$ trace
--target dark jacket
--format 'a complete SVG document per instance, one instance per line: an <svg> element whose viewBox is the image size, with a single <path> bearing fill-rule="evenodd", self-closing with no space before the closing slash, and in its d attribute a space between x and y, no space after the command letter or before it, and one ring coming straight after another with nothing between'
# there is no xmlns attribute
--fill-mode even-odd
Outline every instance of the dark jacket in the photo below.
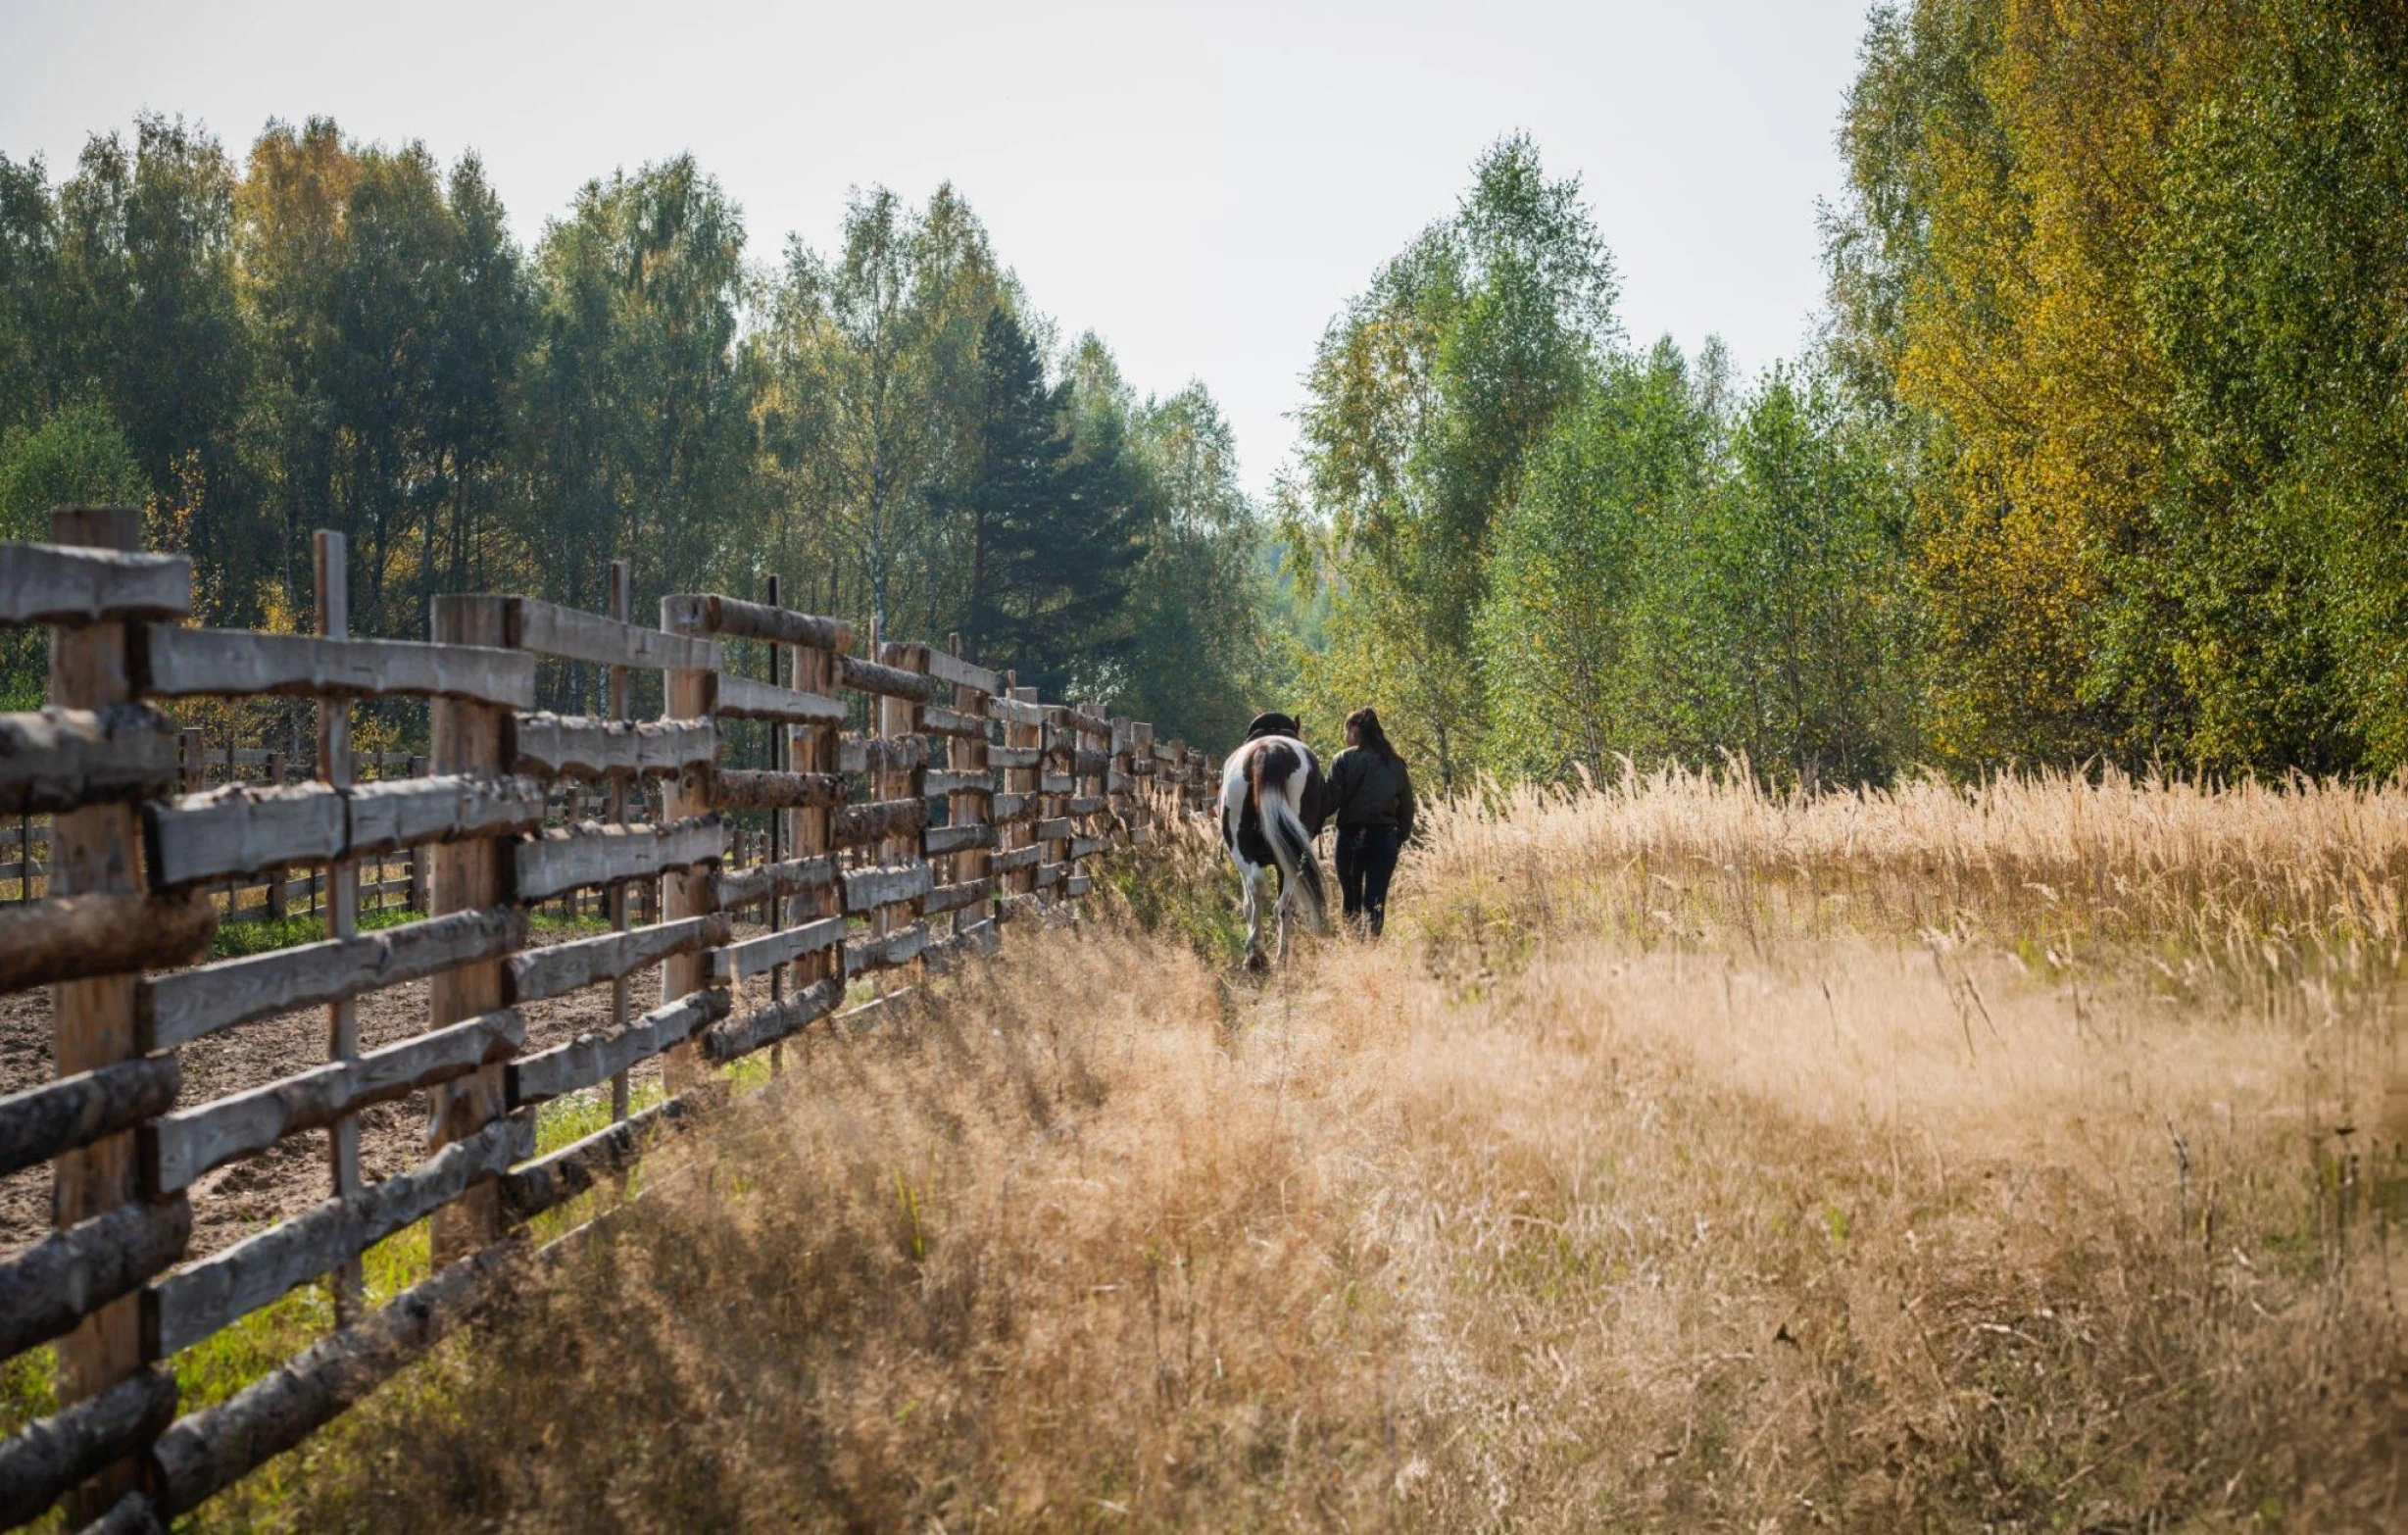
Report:
<svg viewBox="0 0 2408 1535"><path fill-rule="evenodd" d="M1364 748L1351 746L1340 752L1327 772L1335 822L1339 827L1373 826L1397 828L1403 839L1411 837L1416 804L1406 768L1401 758L1384 758Z"/></svg>

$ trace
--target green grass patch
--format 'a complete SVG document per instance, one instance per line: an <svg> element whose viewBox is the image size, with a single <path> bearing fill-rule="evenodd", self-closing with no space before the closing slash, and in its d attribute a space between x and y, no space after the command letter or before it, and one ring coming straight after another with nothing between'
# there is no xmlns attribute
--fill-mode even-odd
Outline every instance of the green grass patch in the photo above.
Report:
<svg viewBox="0 0 2408 1535"><path fill-rule="evenodd" d="M541 1106L537 1114L536 1156L546 1156L601 1130L612 1122L610 1091L606 1087L581 1091ZM665 1093L662 1081L658 1077L648 1082L630 1084L629 1114L640 1113L663 1100Z"/></svg>
<svg viewBox="0 0 2408 1535"><path fill-rule="evenodd" d="M303 1286L174 1356L171 1362L177 1383L179 1415L222 1403L334 1329L332 1293L322 1281ZM59 1408L55 1350L45 1345L0 1362L0 1437L12 1435L30 1422L56 1411ZM426 1277L430 1270L429 1229L421 1221L369 1248L362 1259L367 1304L371 1311ZM31 1526L38 1530L64 1528L63 1516L55 1511ZM282 1461L257 1474L271 1475Z"/></svg>
<svg viewBox="0 0 2408 1535"><path fill-rule="evenodd" d="M327 935L323 913L308 913L277 919L256 918L221 922L213 939L210 953L213 959L238 958L324 940ZM611 930L609 917L591 913L571 916L555 910L538 910L530 914L531 930L548 934L594 934ZM361 911L356 930L366 932L394 927L424 919L424 914L398 907Z"/></svg>
<svg viewBox="0 0 2408 1535"><path fill-rule="evenodd" d="M1195 860L1169 860L1143 857L1111 860L1101 871L1098 888L1110 891L1143 932L1171 936L1213 965L1229 966L1242 962L1246 951L1246 925L1240 911L1242 892L1234 869L1225 859L1198 866Z"/></svg>
<svg viewBox="0 0 2408 1535"><path fill-rule="evenodd" d="M44 1345L0 1362L0 1437L11 1436L29 1423L58 1410L54 1350Z"/></svg>
<svg viewBox="0 0 2408 1535"><path fill-rule="evenodd" d="M720 1077L728 1083L731 1092L740 1094L765 1084L772 1075L768 1048L763 1048L729 1064L720 1069Z"/></svg>
<svg viewBox="0 0 2408 1535"><path fill-rule="evenodd" d="M303 1286L174 1356L172 1362L179 1389L179 1411L188 1412L220 1404L334 1329L334 1310L331 1289L316 1281ZM423 1220L370 1247L362 1257L367 1305L371 1311L428 1276L430 1269L430 1232Z"/></svg>
<svg viewBox="0 0 2408 1535"><path fill-rule="evenodd" d="M554 909L544 908L530 912L530 924L534 932L595 934L613 930L609 916L599 914L582 914L572 916Z"/></svg>
<svg viewBox="0 0 2408 1535"><path fill-rule="evenodd" d="M289 916L280 919L250 919L221 923L213 937L210 956L215 959L243 957L324 940L327 932L323 913ZM400 907L361 912L356 928L364 932L398 926L419 919L422 915Z"/></svg>

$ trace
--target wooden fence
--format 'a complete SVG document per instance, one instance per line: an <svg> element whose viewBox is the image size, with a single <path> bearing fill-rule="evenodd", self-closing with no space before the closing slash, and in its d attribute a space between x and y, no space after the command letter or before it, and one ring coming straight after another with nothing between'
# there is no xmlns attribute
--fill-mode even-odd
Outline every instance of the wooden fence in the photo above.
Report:
<svg viewBox="0 0 2408 1535"><path fill-rule="evenodd" d="M0 1101L0 1176L51 1164L56 1229L0 1263L0 1358L53 1346L60 1408L0 1443L0 1526L34 1519L65 1497L73 1522L117 1530L160 1528L319 1428L432 1345L531 1256L527 1222L626 1170L653 1137L726 1096L725 1066L824 1020L869 1025L931 967L995 945L1000 924L1074 902L1092 888L1097 858L1147 841L1158 817L1206 808L1212 764L1095 706L1048 704L997 673L922 643L856 645L848 623L715 594L664 599L657 628L630 622L623 565L606 617L510 595L438 598L428 643L351 637L339 535L318 534L318 633L290 635L188 627L189 562L138 551L138 518L121 509L63 509L47 545L0 545L0 625L51 627L50 707L0 718L0 817L48 816L45 894L0 907L0 992L51 986L55 1079ZM318 734L307 782L261 781L202 784L172 701L268 695L314 700ZM230 1399L179 1415L173 1356L313 1283L331 1289L336 1327ZM220 1250L188 1258L204 1173L324 1130L326 1198ZM273 1081L194 1103L178 1066L183 1046L299 1010L324 1010L326 1051ZM314 870L324 899L325 940L202 965L227 890L286 869ZM353 705L390 696L428 699L430 745L422 770L355 782ZM425 1160L378 1182L362 1177L358 1114L419 1092L432 1103ZM371 1311L360 1275L369 1248L422 1220L431 1223L432 1275ZM361 872L424 857L423 919L358 932ZM605 669L610 707L596 718L534 709L539 657ZM363 1053L355 1009L371 992L428 981L423 1029ZM609 989L608 1025L534 1046L521 1008L590 987ZM534 1156L539 1106L608 1091L612 1121L597 1133ZM545 946L530 941L530 907L598 891L610 930ZM662 673L664 718L628 718L631 672ZM629 1068L658 1056L665 1097L631 1114ZM729 720L772 745L767 766L728 766ZM564 785L594 817L547 825ZM734 641L772 664L765 679L729 665ZM634 987L657 970L660 1005L641 1007ZM649 921L632 925L636 892L657 897Z"/></svg>
<svg viewBox="0 0 2408 1535"><path fill-rule="evenodd" d="M274 786L313 780L316 775L315 752L237 747L229 741L212 741L201 727L179 730L178 759L184 792L249 781ZM300 873L275 868L213 887L221 923L281 919L290 915L319 914L325 900L323 870L314 868ZM50 817L22 813L0 827L0 903L28 903L40 896L48 881ZM359 894L369 909L425 910L428 876L425 848L400 849L362 867ZM547 803L547 825L598 817L609 799L588 783L556 784ZM363 780L425 776L429 769L424 755L401 752L356 754L352 765ZM758 859L766 843L762 831L739 828L733 851L739 862ZM571 916L587 912L602 900L596 892L579 891L563 899Z"/></svg>

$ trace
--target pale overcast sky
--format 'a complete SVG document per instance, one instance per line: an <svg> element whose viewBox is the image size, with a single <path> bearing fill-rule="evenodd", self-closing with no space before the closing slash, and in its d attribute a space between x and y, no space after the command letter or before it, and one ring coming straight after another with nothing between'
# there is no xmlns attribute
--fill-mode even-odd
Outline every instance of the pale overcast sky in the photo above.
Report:
<svg viewBox="0 0 2408 1535"><path fill-rule="evenodd" d="M1821 298L1814 204L1842 182L1832 136L1865 20L1866 0L1640 0L1226 4L740 5L705 0L547 6L424 0L403 5L0 0L0 154L43 156L58 178L93 129L123 128L146 108L205 122L238 158L267 119L329 115L363 140L421 140L445 162L473 147L528 241L588 177L691 149L744 208L755 258L774 257L789 230L828 249L849 188L882 182L916 202L947 177L962 190L1037 304L1068 333L1101 331L1140 391L1168 392L1201 377L1234 421L1248 485L1260 491L1289 453L1301 377L1322 327L1382 260L1453 206L1483 146L1517 127L1535 135L1550 173L1579 174L1622 273L1625 327L1643 341L1667 331L1688 348L1719 332L1745 371L1796 352Z"/></svg>

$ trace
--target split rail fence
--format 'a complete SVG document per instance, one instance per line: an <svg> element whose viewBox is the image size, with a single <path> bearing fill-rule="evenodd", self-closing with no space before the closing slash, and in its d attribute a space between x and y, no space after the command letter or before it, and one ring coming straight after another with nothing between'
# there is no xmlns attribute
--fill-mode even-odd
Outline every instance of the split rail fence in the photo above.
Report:
<svg viewBox="0 0 2408 1535"><path fill-rule="evenodd" d="M249 781L274 785L311 781L316 775L314 751L238 747L229 740L211 740L201 727L178 731L182 789L186 791ZM221 923L267 920L320 912L326 898L322 869L300 871L273 869L216 887ZM0 903L27 903L37 898L49 874L49 817L22 812L0 827ZM429 877L424 847L397 850L361 867L360 895L370 909L425 910ZM362 778L423 777L429 772L426 756L404 752L355 753L352 768ZM555 823L598 817L608 801L591 784L556 785L548 809L548 821ZM746 862L762 856L763 833L737 831L737 852ZM564 900L569 915L581 915L600 900L590 892L579 892Z"/></svg>
<svg viewBox="0 0 2408 1535"><path fill-rule="evenodd" d="M179 779L184 792L252 779L268 784L286 784L315 778L314 755L211 743L196 726L178 731ZM322 872L315 868L296 875L282 868L218 886L221 921L279 919L296 913L319 911L325 900ZM28 904L37 898L49 881L51 863L51 819L21 811L0 828L0 903ZM402 850L362 867L361 895L373 908L423 909L426 873L418 850ZM424 775L424 757L392 752L356 755L353 768L378 778Z"/></svg>
<svg viewBox="0 0 2408 1535"><path fill-rule="evenodd" d="M0 991L52 987L55 1080L0 1101L0 1175L51 1164L55 1230L0 1263L0 1359L52 1346L60 1408L0 1442L0 1527L38 1517L65 1498L72 1523L108 1530L159 1529L330 1421L498 1291L535 1247L527 1222L626 1172L658 1131L725 1097L724 1067L822 1020L869 1025L933 967L995 945L1000 924L1070 904L1091 890L1098 857L1148 841L1158 818L1208 805L1212 763L1095 705L1046 704L1005 676L923 643L874 643L860 656L844 621L717 594L664 598L657 628L630 621L625 566L615 566L608 616L509 595L437 598L428 643L352 637L340 535L319 533L317 633L293 635L189 627L189 561L138 551L138 518L123 509L61 509L48 545L0 544L0 625L51 628L50 707L0 717L0 817L50 816L45 895L0 907ZM160 705L266 694L313 700L318 733L306 781L195 785L190 738ZM173 1356L314 1283L333 1292L334 1330L226 1401L179 1413ZM204 1173L322 1130L328 1197L218 1252L187 1258ZM324 1010L326 1050L273 1082L199 1103L181 1089L180 1046L307 1008ZM325 940L202 965L227 889L288 868L315 870L324 893ZM392 696L428 699L430 746L422 771L360 782L350 739L354 705ZM362 1177L357 1114L421 1091L432 1101L426 1158L373 1183ZM430 1222L432 1275L371 1311L362 1290L362 1255L418 1221ZM424 919L358 932L362 870L422 856ZM427 980L423 1031L363 1053L356 1009L368 993ZM605 669L609 708L597 718L535 709L539 657ZM523 1006L608 986L610 1025L532 1049ZM597 1133L535 1156L539 1107L607 1090L613 1120ZM599 891L611 930L545 946L530 940L530 907ZM771 766L728 767L728 720L766 721ZM658 1056L664 1098L630 1114L629 1069ZM662 675L663 718L629 718L632 674ZM729 662L733 640L772 659L771 680L744 674ZM547 825L563 787L599 817ZM737 867L734 816L751 822L756 861ZM634 986L657 970L660 1005L641 1006Z"/></svg>

